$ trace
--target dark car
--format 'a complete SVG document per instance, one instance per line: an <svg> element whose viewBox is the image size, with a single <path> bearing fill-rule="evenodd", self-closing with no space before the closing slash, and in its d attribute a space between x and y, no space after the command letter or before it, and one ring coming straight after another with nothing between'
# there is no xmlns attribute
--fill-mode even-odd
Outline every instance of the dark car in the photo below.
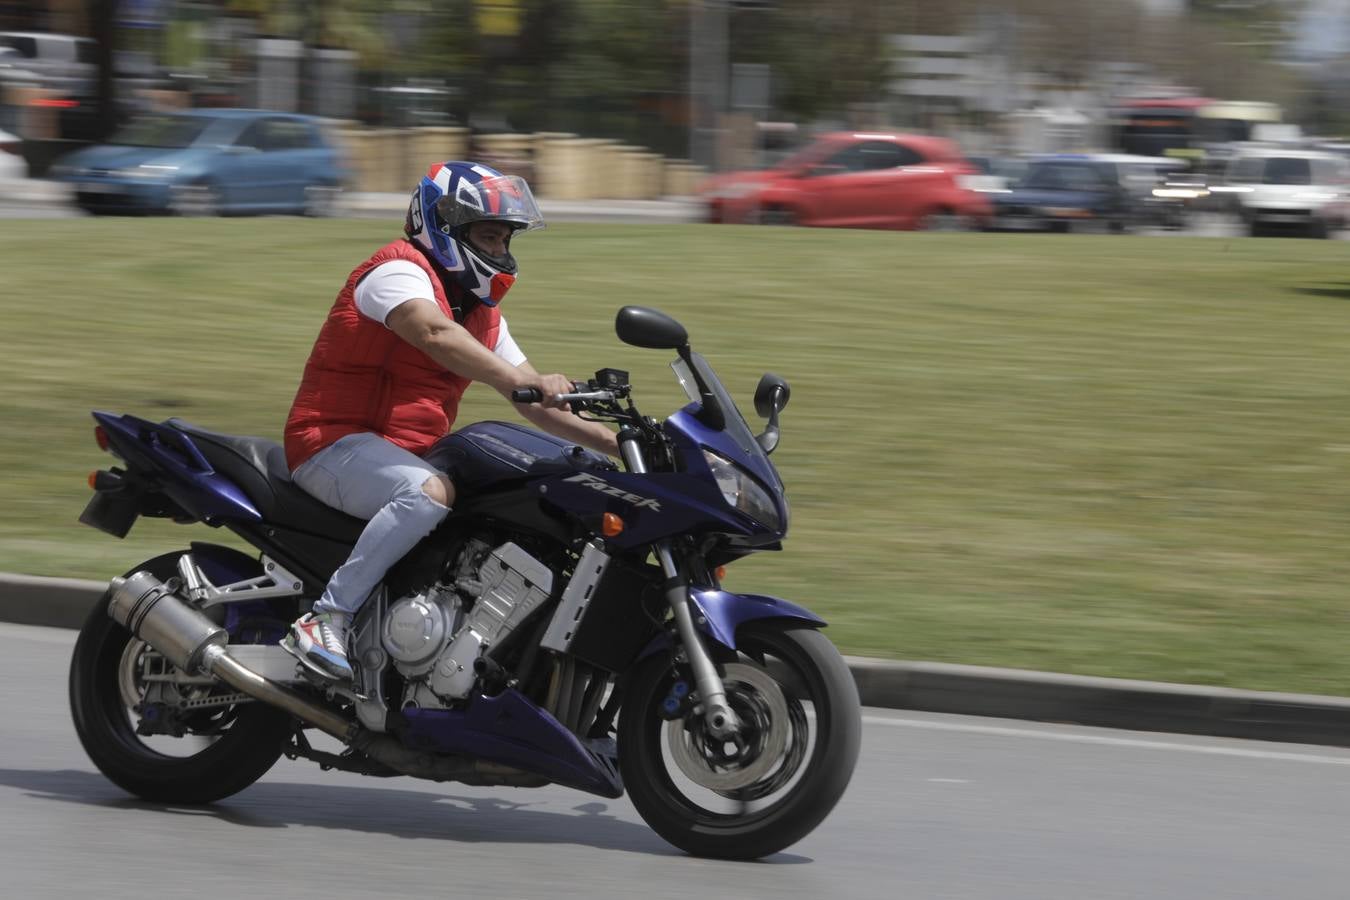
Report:
<svg viewBox="0 0 1350 900"><path fill-rule="evenodd" d="M319 119L261 110L209 109L137 116L109 141L70 154L52 171L55 177L72 185L79 206L91 212L171 212L184 215L286 212L327 215L347 178L339 153L325 135Z"/></svg>
<svg viewBox="0 0 1350 900"><path fill-rule="evenodd" d="M1032 159L1023 178L1004 191L990 195L995 205L994 229L1003 230L1062 231L1126 231L1135 223L1139 210L1138 198L1122 182L1122 173L1117 163L1088 156L1059 155Z"/></svg>
<svg viewBox="0 0 1350 900"><path fill-rule="evenodd" d="M959 177L976 173L953 142L932 136L889 133L835 133L824 135L771 169L726 174L709 180L700 188L708 221L716 223L754 223L869 228L914 229L986 225L991 211L985 196L958 184Z"/></svg>

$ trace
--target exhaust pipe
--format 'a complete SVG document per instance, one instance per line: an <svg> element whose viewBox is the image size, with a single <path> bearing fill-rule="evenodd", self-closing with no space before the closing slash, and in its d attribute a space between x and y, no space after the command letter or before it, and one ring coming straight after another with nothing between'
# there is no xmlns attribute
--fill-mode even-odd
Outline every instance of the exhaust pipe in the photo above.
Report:
<svg viewBox="0 0 1350 900"><path fill-rule="evenodd" d="M139 571L126 578L114 578L111 582L112 594L108 610L111 617L159 652L185 673L210 675L256 699L282 709L346 743L352 743L360 730L357 724L311 701L285 686L264 678L231 657L227 651L228 633L178 597L162 582L146 571Z"/></svg>
<svg viewBox="0 0 1350 900"><path fill-rule="evenodd" d="M227 632L173 593L163 582L142 569L126 578L112 578L109 615L185 672L212 676L257 700L282 709L396 771L419 778L482 785L542 786L549 783L548 778L488 761L426 753L409 749L389 735L372 732L281 684L265 678L229 655Z"/></svg>

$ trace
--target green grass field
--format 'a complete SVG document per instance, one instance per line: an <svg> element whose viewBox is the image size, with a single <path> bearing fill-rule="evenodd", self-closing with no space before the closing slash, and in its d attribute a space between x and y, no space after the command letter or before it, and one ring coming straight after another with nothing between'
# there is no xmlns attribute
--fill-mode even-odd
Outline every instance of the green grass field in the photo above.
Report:
<svg viewBox="0 0 1350 900"><path fill-rule="evenodd" d="M630 369L643 411L663 417L681 398L663 354L622 346L612 334L613 313L625 302L658 306L680 319L750 412L750 393L763 370L779 372L794 385L776 461L788 485L795 518L785 550L735 564L727 586L795 598L831 620L830 635L847 653L1272 689L1350 694L1350 268L1343 242L912 234L721 227L562 225L516 243L525 274L504 306L515 335L538 368L584 376L605 365ZM78 524L89 470L108 464L93 442L90 408L157 417L179 416L215 429L277 437L319 322L350 268L398 230L395 223L265 219L0 221L0 381L5 415L0 426L0 571L105 579L143 558L193 539L233 541L227 533L143 519L122 543ZM495 393L471 390L462 421L512 416Z"/></svg>

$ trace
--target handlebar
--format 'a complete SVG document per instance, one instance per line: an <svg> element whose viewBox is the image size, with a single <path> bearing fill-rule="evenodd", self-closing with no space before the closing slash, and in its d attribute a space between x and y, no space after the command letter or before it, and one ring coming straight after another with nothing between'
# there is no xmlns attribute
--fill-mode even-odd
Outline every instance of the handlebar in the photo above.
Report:
<svg viewBox="0 0 1350 900"><path fill-rule="evenodd" d="M616 400L619 396L615 391L584 391L553 395L556 401L567 403L582 403L598 401L605 402ZM511 393L511 401L518 403L538 403L544 400L542 391L536 387L513 389Z"/></svg>

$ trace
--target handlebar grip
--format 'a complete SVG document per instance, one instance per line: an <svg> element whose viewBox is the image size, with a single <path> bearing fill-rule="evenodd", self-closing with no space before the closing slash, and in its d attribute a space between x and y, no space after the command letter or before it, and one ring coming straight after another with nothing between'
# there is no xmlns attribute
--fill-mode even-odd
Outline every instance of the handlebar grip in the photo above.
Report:
<svg viewBox="0 0 1350 900"><path fill-rule="evenodd" d="M531 387L527 388L513 389L511 393L511 401L518 403L535 403L542 402L543 398L543 392L537 387Z"/></svg>

